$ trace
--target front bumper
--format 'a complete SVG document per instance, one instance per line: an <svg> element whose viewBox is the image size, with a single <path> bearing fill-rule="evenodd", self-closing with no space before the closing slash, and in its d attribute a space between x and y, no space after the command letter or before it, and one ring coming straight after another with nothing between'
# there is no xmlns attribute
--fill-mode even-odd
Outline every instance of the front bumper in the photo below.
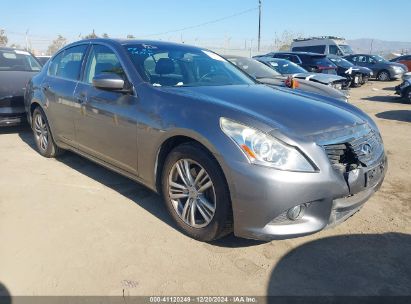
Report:
<svg viewBox="0 0 411 304"><path fill-rule="evenodd" d="M375 166L382 164L381 174L375 182L371 185L364 184L366 171L367 173L375 167L364 168L359 174L358 184L350 190L347 181L330 166L316 173L308 173L283 171L247 164L234 163L229 179L229 185L232 196L234 219L234 232L236 236L253 239L268 240L292 238L311 234L340 223L359 210L362 206L382 184L387 169L385 153L383 153ZM289 209L304 203L306 207L304 216L294 221L288 219L286 214Z"/></svg>
<svg viewBox="0 0 411 304"><path fill-rule="evenodd" d="M0 99L0 126L11 126L18 125L26 121L26 116L24 104L23 97L14 97L8 96Z"/></svg>
<svg viewBox="0 0 411 304"><path fill-rule="evenodd" d="M402 79L403 75L404 75L405 71L401 72L394 70L389 70L390 75L391 79Z"/></svg>

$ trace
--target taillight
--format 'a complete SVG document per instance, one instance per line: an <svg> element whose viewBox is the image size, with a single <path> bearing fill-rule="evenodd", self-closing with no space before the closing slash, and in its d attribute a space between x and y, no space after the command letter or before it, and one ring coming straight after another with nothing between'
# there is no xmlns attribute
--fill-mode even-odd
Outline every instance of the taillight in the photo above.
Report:
<svg viewBox="0 0 411 304"><path fill-rule="evenodd" d="M335 69L335 67L329 66L318 66L318 69L321 70Z"/></svg>

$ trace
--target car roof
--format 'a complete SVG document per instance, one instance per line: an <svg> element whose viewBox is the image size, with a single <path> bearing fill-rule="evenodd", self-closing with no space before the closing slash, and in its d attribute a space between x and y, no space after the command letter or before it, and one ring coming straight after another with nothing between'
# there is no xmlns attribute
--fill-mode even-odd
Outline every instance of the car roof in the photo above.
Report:
<svg viewBox="0 0 411 304"><path fill-rule="evenodd" d="M222 56L226 58L239 59L244 59L242 58L248 59L252 59L254 58L244 57L246 56L232 55L224 55Z"/></svg>
<svg viewBox="0 0 411 304"><path fill-rule="evenodd" d="M292 52L274 52L271 54L281 54L298 55L315 56L325 56L323 57L327 56L325 54L310 52L294 52L290 51Z"/></svg>
<svg viewBox="0 0 411 304"><path fill-rule="evenodd" d="M4 47L0 47L0 50L5 51L18 51L29 52L23 49L18 48Z"/></svg>
<svg viewBox="0 0 411 304"><path fill-rule="evenodd" d="M262 59L268 61L283 61L292 62L284 58L279 58L273 57L263 56L261 57L256 58L258 59Z"/></svg>
<svg viewBox="0 0 411 304"><path fill-rule="evenodd" d="M127 46L125 45L145 44L149 45L151 44L159 46L178 46L182 47L182 46L190 48L203 49L198 47L186 44L157 40L152 40L130 39L125 39L105 38L97 38L93 39L85 39L77 41L65 46L64 48L71 46L69 47L82 43L95 43L102 42L113 45L120 45Z"/></svg>

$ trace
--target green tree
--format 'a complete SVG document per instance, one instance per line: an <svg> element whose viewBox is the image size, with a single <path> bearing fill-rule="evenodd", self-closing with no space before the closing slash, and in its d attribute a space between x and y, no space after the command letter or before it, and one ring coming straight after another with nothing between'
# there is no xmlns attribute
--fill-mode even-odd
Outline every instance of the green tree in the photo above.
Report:
<svg viewBox="0 0 411 304"><path fill-rule="evenodd" d="M52 55L58 51L61 48L66 45L67 41L68 40L61 35L57 35L59 36L54 40L52 42L49 46L47 52L48 55Z"/></svg>
<svg viewBox="0 0 411 304"><path fill-rule="evenodd" d="M5 35L5 31L4 29L0 29L0 46L2 45L6 46L4 45L7 45L8 41L8 38L6 34Z"/></svg>
<svg viewBox="0 0 411 304"><path fill-rule="evenodd" d="M99 38L95 33L94 29L93 28L93 32L83 37L83 39L94 39Z"/></svg>

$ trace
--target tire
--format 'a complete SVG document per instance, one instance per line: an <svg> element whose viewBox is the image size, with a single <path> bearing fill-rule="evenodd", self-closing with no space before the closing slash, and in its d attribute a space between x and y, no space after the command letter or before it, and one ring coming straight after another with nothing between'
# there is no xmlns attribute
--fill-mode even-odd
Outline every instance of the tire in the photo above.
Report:
<svg viewBox="0 0 411 304"><path fill-rule="evenodd" d="M197 240L206 242L218 239L232 232L232 210L229 191L224 175L218 163L210 153L198 144L192 142L182 144L173 149L167 156L162 174L162 192L167 209L179 229L189 236Z"/></svg>
<svg viewBox="0 0 411 304"><path fill-rule="evenodd" d="M32 121L32 127L34 138L35 143L38 151L41 155L48 158L52 158L57 156L61 154L65 150L63 150L56 145L53 139L47 119L45 114L41 108L37 107L33 112Z"/></svg>
<svg viewBox="0 0 411 304"><path fill-rule="evenodd" d="M384 70L380 71L377 75L377 79L380 81L389 81L391 78L389 72L387 70Z"/></svg>
<svg viewBox="0 0 411 304"><path fill-rule="evenodd" d="M404 93L403 96L402 96L405 102L405 103L410 104L411 104L411 88L407 88Z"/></svg>

